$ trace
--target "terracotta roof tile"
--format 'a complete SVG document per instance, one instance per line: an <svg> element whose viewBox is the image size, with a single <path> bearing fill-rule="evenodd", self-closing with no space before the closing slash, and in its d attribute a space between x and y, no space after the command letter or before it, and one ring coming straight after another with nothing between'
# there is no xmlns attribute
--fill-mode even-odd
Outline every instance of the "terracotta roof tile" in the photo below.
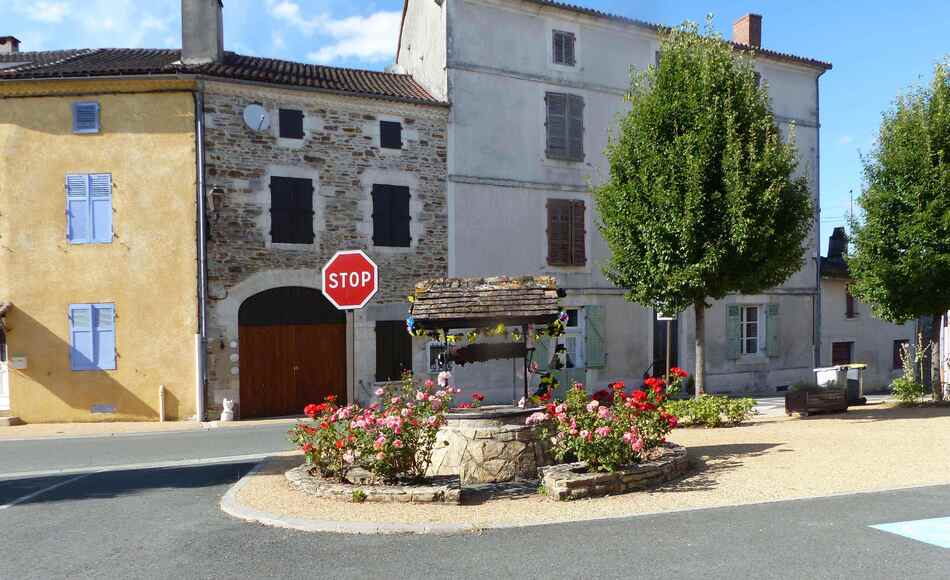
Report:
<svg viewBox="0 0 950 580"><path fill-rule="evenodd" d="M249 56L226 52L222 62L198 65L183 65L180 61L180 51L168 49L86 49L82 50L17 53L0 57L0 79L74 78L104 76L130 76L167 74L198 75L215 78L250 81L294 87L302 87L325 91L424 104L444 104L434 98L409 75L333 67Z"/></svg>

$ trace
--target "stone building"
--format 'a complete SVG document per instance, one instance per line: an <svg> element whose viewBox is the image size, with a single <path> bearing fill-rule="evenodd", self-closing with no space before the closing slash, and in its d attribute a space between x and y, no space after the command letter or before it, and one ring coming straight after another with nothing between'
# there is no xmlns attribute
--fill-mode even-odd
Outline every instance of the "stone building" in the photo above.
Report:
<svg viewBox="0 0 950 580"><path fill-rule="evenodd" d="M416 280L446 275L448 229L446 183L448 106L407 75L319 66L224 52L221 0L183 0L182 50L94 49L20 53L17 39L0 41L0 140L7 153L0 160L0 237L7 249L0 258L0 415L10 407L29 421L155 419L160 411L159 386L164 385L168 418L216 418L225 397L236 402L240 417L300 414L304 404L334 393L346 401L371 398L375 382L397 379L427 345L413 342L405 328L406 299ZM363 249L379 266L380 290L366 307L349 316L331 306L321 293L321 267L337 250ZM67 221L64 205L79 212ZM70 176L81 178L69 195ZM16 362L8 373L7 354Z"/></svg>
<svg viewBox="0 0 950 580"><path fill-rule="evenodd" d="M609 171L604 152L618 115L625 111L630 67L644 69L657 61L661 26L551 0L405 0L397 62L438 98L450 101L448 194L450 211L449 268L452 276L553 275L568 293L563 302L571 314L566 338L568 377L598 388L614 380L636 381L665 367L665 323L657 324L654 311L625 301L622 290L611 285L600 270L610 251L598 231L590 186L605 182ZM715 303L706 313L707 387L710 391L764 390L773 391L810 378L820 350L818 261L819 255L819 79L831 65L812 59L776 52L762 46L762 17L750 14L735 24L733 42L737 51L754 54L754 67L768 87L777 124L784 133L795 125L800 173L806 177L815 205L815 228L806 243L804 266L783 285L754 296L733 295ZM502 402L521 380L517 366L499 364L458 372L463 386L476 386ZM672 326L672 363L692 367L693 314L685 311Z"/></svg>

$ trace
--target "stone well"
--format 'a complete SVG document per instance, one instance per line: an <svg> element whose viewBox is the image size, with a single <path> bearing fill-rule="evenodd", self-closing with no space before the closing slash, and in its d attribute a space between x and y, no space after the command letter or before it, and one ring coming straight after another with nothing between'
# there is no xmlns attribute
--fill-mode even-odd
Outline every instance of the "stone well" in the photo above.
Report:
<svg viewBox="0 0 950 580"><path fill-rule="evenodd" d="M487 406L475 409L452 412L446 415L447 422L439 431L428 475L458 475L463 485L468 484L505 482L521 478L536 479L538 475L538 468L550 462L545 446L539 441L535 429L525 424L527 417L540 408L523 409L512 406Z"/></svg>

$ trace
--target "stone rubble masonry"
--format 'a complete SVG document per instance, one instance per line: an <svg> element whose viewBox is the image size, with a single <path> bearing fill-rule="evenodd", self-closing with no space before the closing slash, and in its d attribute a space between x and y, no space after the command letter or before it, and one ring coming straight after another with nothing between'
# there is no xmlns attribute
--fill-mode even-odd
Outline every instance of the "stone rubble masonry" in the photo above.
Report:
<svg viewBox="0 0 950 580"><path fill-rule="evenodd" d="M617 494L651 488L685 475L688 469L688 458L686 448L667 443L662 449L662 454L654 460L644 462L610 473L586 473L586 463L582 462L541 467L539 472L545 493L551 499L563 501Z"/></svg>
<svg viewBox="0 0 950 580"><path fill-rule="evenodd" d="M462 485L505 482L521 479L534 479L538 473L538 468L550 462L547 450L538 439L537 431L532 427L525 425L525 417L537 409L528 409L517 412L492 414L490 410L482 412L447 414L447 423L439 430L433 452L432 462L428 471L428 475L459 475Z"/></svg>
<svg viewBox="0 0 950 580"><path fill-rule="evenodd" d="M357 502L353 493L361 492L364 497L363 501L373 503L428 503L459 504L461 495L458 478L450 477L435 478L426 485L361 485L332 482L310 475L309 469L305 464L289 470L285 474L291 488L310 496L339 501Z"/></svg>
<svg viewBox="0 0 950 580"><path fill-rule="evenodd" d="M417 105L257 85L208 82L205 88L207 190L217 186L225 192L219 206L209 210L208 274L209 278L209 390L207 399L210 416L219 408L222 397L237 398L239 387L236 362L239 352L217 346L237 341L237 307L227 297L243 296L251 286L255 292L265 290L260 284L319 286L320 269L338 249L364 249L379 265L380 290L368 306L403 302L418 279L446 276L448 255L447 174L447 107ZM314 245L271 244L269 234L270 176L310 178L314 183ZM412 241L410 248L375 248L372 241L372 184L409 185ZM303 110L305 138L300 140L278 138L279 108ZM401 121L403 128L403 150L386 150L379 148L379 120ZM270 117L270 128L255 132L244 123L243 112L249 104L261 104Z"/></svg>

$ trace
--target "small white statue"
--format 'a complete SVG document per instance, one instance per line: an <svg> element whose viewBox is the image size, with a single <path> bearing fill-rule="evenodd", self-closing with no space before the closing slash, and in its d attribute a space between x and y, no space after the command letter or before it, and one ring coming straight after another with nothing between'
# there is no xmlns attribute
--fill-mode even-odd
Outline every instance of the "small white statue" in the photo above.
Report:
<svg viewBox="0 0 950 580"><path fill-rule="evenodd" d="M234 420L234 401L230 399L225 398L222 403L223 409L221 414L220 421L225 422L229 422Z"/></svg>

